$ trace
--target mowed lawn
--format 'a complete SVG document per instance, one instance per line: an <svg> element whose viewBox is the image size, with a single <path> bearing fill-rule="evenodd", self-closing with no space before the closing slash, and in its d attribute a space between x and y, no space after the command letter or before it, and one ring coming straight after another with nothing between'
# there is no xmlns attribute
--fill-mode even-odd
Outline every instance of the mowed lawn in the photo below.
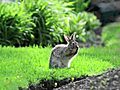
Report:
<svg viewBox="0 0 120 90"><path fill-rule="evenodd" d="M84 48L80 48L79 51L78 55L75 57L72 63L70 68L58 69L49 69L49 59L51 51L52 48L50 47L43 48L33 47L16 48L12 47L0 47L0 90L17 90L19 86L20 87L27 87L30 82L35 83L39 82L41 80L49 80L54 79L59 80L67 78L81 77L79 76L84 75L94 75L102 73L107 70L111 68L116 68L120 66L120 44L118 43L115 45L111 45L104 47L98 47ZM111 28L110 26L109 30Z"/></svg>

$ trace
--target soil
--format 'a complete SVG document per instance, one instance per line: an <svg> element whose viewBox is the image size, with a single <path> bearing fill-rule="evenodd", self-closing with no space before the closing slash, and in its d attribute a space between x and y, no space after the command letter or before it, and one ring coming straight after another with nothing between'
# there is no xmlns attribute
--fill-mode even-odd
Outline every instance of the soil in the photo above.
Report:
<svg viewBox="0 0 120 90"><path fill-rule="evenodd" d="M28 88L25 88L19 87L19 90L53 90L53 89L61 87L61 86L69 84L71 82L73 82L81 80L86 78L88 76L82 76L79 78L74 78L74 80L70 79L72 78L68 78L61 80L54 80L56 79L50 80L45 80L39 81L41 82L35 85L36 84L30 84Z"/></svg>

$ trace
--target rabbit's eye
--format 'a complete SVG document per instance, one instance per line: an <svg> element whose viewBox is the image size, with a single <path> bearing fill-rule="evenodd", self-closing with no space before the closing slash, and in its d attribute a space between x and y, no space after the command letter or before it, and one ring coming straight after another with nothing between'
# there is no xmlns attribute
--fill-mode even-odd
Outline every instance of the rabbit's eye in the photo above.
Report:
<svg viewBox="0 0 120 90"><path fill-rule="evenodd" d="M73 42L72 44L74 45L76 43Z"/></svg>
<svg viewBox="0 0 120 90"><path fill-rule="evenodd" d="M75 42L72 42L73 47L75 44Z"/></svg>

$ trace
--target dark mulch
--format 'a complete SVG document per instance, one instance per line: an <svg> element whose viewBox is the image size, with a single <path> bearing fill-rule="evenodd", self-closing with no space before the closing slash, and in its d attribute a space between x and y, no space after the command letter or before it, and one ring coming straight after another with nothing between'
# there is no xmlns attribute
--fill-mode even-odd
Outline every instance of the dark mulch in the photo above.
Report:
<svg viewBox="0 0 120 90"><path fill-rule="evenodd" d="M35 84L30 84L28 88L25 88L19 87L19 90L53 90L54 88L58 88L64 85L66 85L70 83L71 82L73 82L81 80L86 78L87 77L89 76L82 76L79 78L74 78L74 80L70 79L72 78L68 78L61 80L54 80L56 79L50 80L45 80L45 79L41 81L39 82L41 83Z"/></svg>
<svg viewBox="0 0 120 90"><path fill-rule="evenodd" d="M96 76L87 77L84 79L74 82L72 82L68 84L58 88L52 90L120 90L120 68L118 69L114 69L107 72L103 74Z"/></svg>

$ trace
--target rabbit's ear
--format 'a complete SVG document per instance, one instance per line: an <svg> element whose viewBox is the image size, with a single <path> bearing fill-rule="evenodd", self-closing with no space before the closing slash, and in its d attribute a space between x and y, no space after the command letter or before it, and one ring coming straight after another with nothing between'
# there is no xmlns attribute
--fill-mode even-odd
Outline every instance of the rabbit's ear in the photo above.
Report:
<svg viewBox="0 0 120 90"><path fill-rule="evenodd" d="M75 32L70 36L71 40L76 40L76 32Z"/></svg>
<svg viewBox="0 0 120 90"><path fill-rule="evenodd" d="M70 42L70 37L69 37L65 35L64 34L64 38L68 44L69 40Z"/></svg>

